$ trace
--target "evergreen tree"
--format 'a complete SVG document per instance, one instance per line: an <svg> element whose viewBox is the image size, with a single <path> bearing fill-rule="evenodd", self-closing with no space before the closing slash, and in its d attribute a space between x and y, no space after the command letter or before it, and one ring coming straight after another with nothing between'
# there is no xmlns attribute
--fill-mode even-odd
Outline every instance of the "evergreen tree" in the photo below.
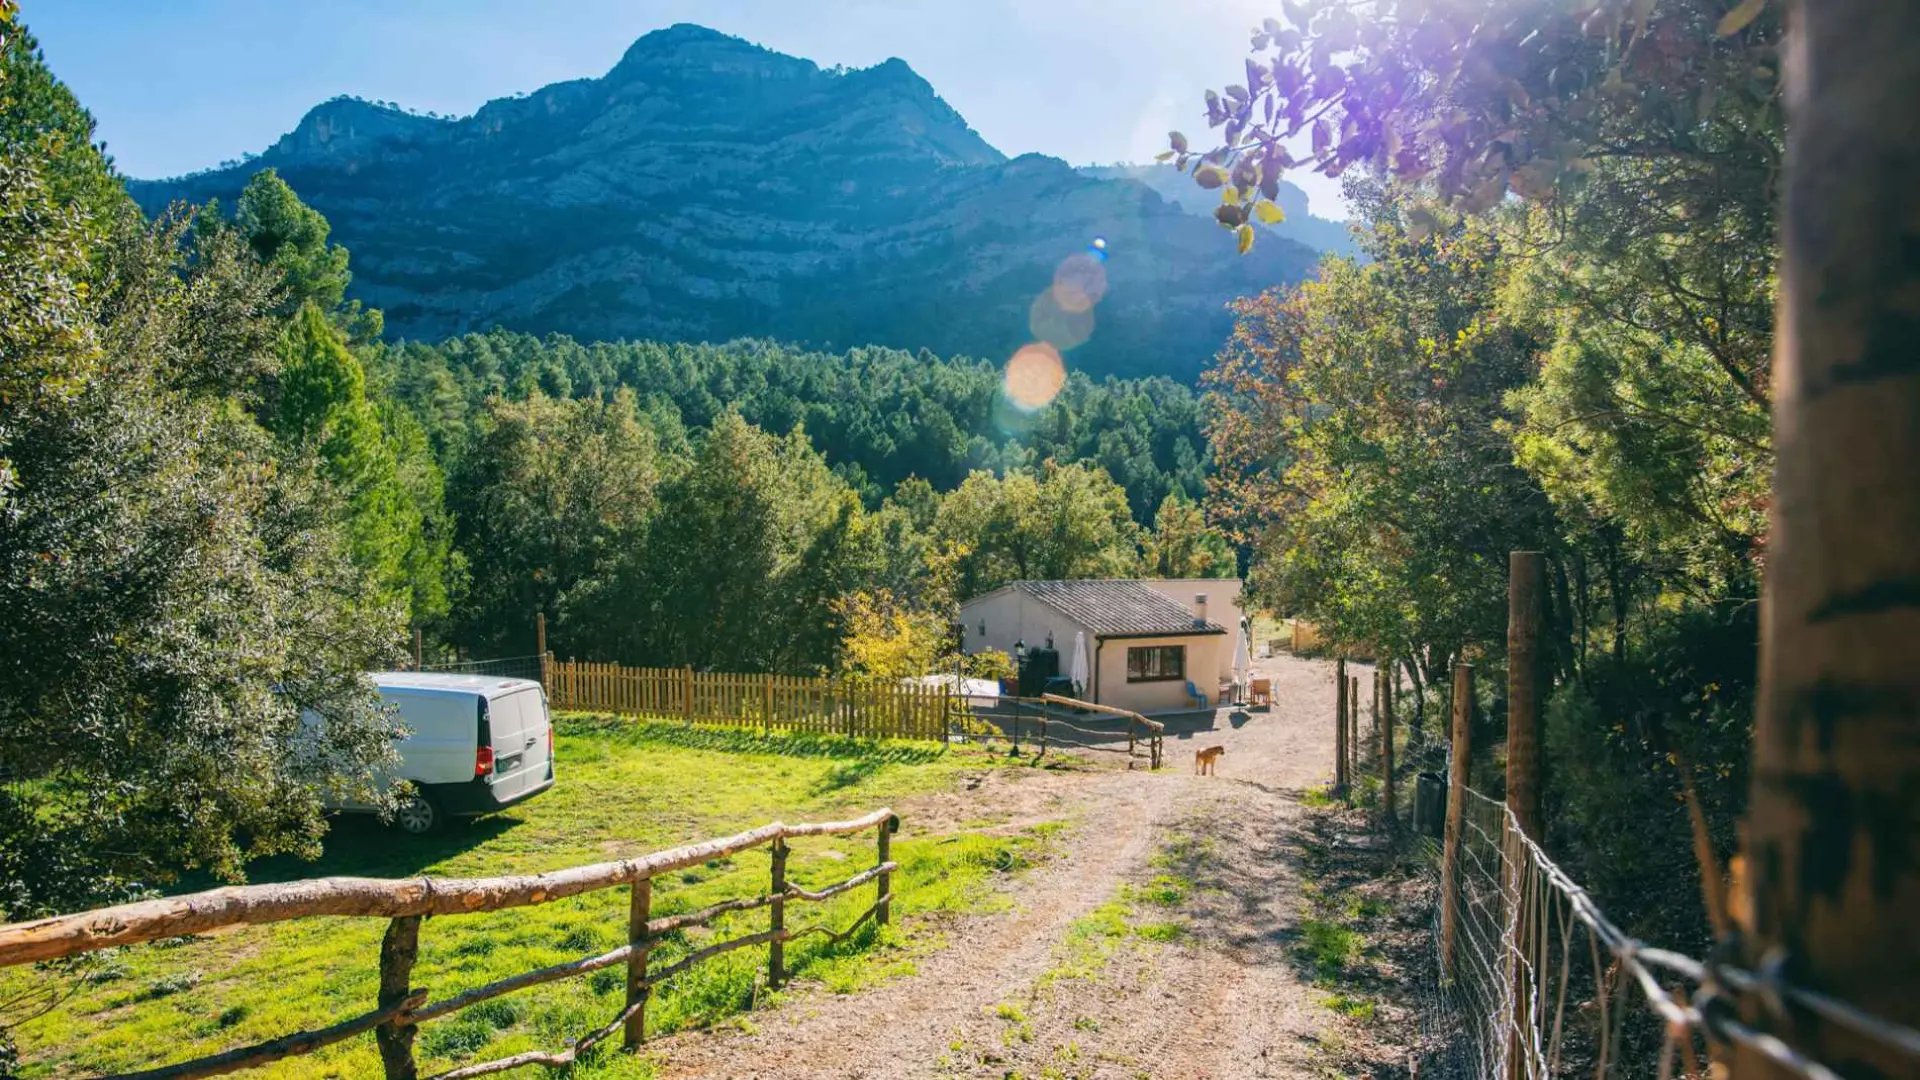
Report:
<svg viewBox="0 0 1920 1080"><path fill-rule="evenodd" d="M1235 577L1236 559L1225 535L1208 525L1200 505L1176 491L1167 496L1156 515L1154 528L1146 542L1144 571L1150 576L1169 578Z"/></svg>
<svg viewBox="0 0 1920 1080"><path fill-rule="evenodd" d="M283 311L291 313L310 303L329 313L341 305L351 277L347 249L327 242L331 227L324 216L301 201L291 187L270 167L255 174L239 195L234 224L259 260L279 272L284 288Z"/></svg>
<svg viewBox="0 0 1920 1080"><path fill-rule="evenodd" d="M301 452L315 452L324 463L327 478L340 492L347 508L346 525L355 563L367 572L379 593L411 609L416 573L432 562L422 509L400 480L398 464L377 411L366 395L365 376L358 362L317 307L309 303L297 312L281 338L277 401L268 426L282 441ZM422 615L435 614L431 599Z"/></svg>

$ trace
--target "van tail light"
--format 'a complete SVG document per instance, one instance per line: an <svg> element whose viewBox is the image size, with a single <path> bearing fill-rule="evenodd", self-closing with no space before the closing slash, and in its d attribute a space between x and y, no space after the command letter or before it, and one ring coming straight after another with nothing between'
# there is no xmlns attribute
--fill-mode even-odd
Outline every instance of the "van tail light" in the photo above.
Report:
<svg viewBox="0 0 1920 1080"><path fill-rule="evenodd" d="M546 732L547 754L550 759L553 757L553 729L550 724Z"/></svg>
<svg viewBox="0 0 1920 1080"><path fill-rule="evenodd" d="M474 776L479 777L485 776L493 772L495 760L494 750L491 745L481 744L476 751L474 770Z"/></svg>

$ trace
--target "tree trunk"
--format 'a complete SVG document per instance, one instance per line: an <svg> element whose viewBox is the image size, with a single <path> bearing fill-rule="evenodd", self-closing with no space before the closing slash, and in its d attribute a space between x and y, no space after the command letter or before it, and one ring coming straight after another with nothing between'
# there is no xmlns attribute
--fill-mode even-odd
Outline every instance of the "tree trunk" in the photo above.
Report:
<svg viewBox="0 0 1920 1080"><path fill-rule="evenodd" d="M1574 618L1569 577L1564 561L1558 557L1547 560L1551 576L1550 615L1545 628L1551 637L1546 643L1552 685L1560 685L1572 680L1576 670L1573 656Z"/></svg>
<svg viewBox="0 0 1920 1080"><path fill-rule="evenodd" d="M1607 563L1608 587L1613 619L1613 640L1611 644L1612 658L1616 674L1624 669L1627 647L1627 623L1630 599L1617 543L1610 539L1607 548Z"/></svg>
<svg viewBox="0 0 1920 1080"><path fill-rule="evenodd" d="M1786 94L1789 118L1783 268L1773 386L1776 468L1762 629L1761 674L1746 862L1745 961L1892 1021L1920 1027L1920 936L1911 923L1920 902L1920 495L1920 196L1920 4L1861 0L1799 0L1790 6ZM1800 1008L1783 1018L1752 994L1740 1004L1746 1020L1847 1076L1912 1075L1913 1063ZM1737 1080L1788 1075L1755 1052L1742 1050L1733 1061Z"/></svg>
<svg viewBox="0 0 1920 1080"><path fill-rule="evenodd" d="M1416 729L1424 731L1424 685L1417 660L1409 659L1404 664L1412 684L1411 689L1414 708L1414 725Z"/></svg>

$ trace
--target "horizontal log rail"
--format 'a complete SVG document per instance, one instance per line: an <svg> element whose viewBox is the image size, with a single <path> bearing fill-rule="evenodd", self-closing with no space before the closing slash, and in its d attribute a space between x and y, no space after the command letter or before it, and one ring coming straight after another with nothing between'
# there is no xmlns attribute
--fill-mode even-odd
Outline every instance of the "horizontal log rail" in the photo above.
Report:
<svg viewBox="0 0 1920 1080"><path fill-rule="evenodd" d="M1047 702L1072 708L1107 714L1125 719L1128 723L1129 744L1131 751L1134 741L1133 729L1136 724L1144 730L1148 741L1150 769L1159 769L1162 765L1163 740L1165 725L1132 711L1083 701L1058 695L1047 694L1041 699Z"/></svg>
<svg viewBox="0 0 1920 1080"><path fill-rule="evenodd" d="M1165 726L1161 723L1129 710L1093 703L1053 694L1044 694L1041 700L1062 706L1110 715L1137 723L1151 734L1164 734Z"/></svg>
<svg viewBox="0 0 1920 1080"><path fill-rule="evenodd" d="M0 926L0 968L172 937L316 916L394 917L471 914L531 905L646 879L787 838L848 834L873 829L893 815L885 809L849 821L795 825L774 823L726 837L625 860L586 865L543 874L461 879L380 879L336 877L286 883L225 888Z"/></svg>
<svg viewBox="0 0 1920 1080"><path fill-rule="evenodd" d="M815 934L836 942L848 938L869 921L888 922L892 897L890 877L900 866L889 858L889 838L900 823L890 810L882 809L848 821L796 824L775 823L729 836L634 858L541 874L465 879L379 879L337 878L222 889L0 927L0 966L15 965L214 930L312 917L353 916L392 919L380 956L381 1006L321 1030L306 1031L172 1065L114 1076L108 1080L193 1080L258 1067L375 1031L387 1080L416 1080L412 1037L419 1026L495 997L619 965L628 965L628 999L617 1016L559 1051L530 1051L443 1072L432 1080L483 1076L529 1065L563 1068L616 1031L625 1030L629 1048L644 1038L645 1007L652 988L715 956L743 948L769 946L769 986L785 980L783 944ZM503 978L430 1003L428 989L410 986L421 916L477 913L542 903L622 884L633 887L635 903L628 943L613 950ZM726 900L692 912L647 918L654 876L768 844L776 852L775 886L764 895ZM783 881L787 839L857 833L871 829L878 833L877 864L834 884L812 891ZM711 924L723 915L765 907L776 911L773 928L708 944L659 969L647 971L648 958L672 931ZM785 903L819 903L877 881L875 902L841 931L822 925L787 929L780 920Z"/></svg>
<svg viewBox="0 0 1920 1080"><path fill-rule="evenodd" d="M305 1054L373 1029L393 1019L424 1000L426 992L419 989L397 1003L316 1031L294 1033L248 1047L239 1048L189 1062L114 1076L109 1080L190 1080L194 1078L215 1076L268 1064L292 1056Z"/></svg>
<svg viewBox="0 0 1920 1080"><path fill-rule="evenodd" d="M708 925L721 914L768 906L775 898L771 894L758 897L724 902L687 914L649 920L646 943L624 945L604 953L523 973L464 991L460 995L411 1010L406 1017L416 1025L504 994L585 974L630 961L636 950L644 952L661 945L657 939L675 930ZM899 869L894 862L877 866L815 893L789 885L782 898L820 902L876 879L880 874ZM690 965L688 961L706 958L705 951L649 976L641 984L651 986ZM760 938L744 944L761 944L774 939ZM787 933L780 940L789 940L798 933Z"/></svg>
<svg viewBox="0 0 1920 1080"><path fill-rule="evenodd" d="M1000 697L993 708L969 710L974 719L1008 723L1012 729L1004 736L997 732L985 732L986 739L1006 737L1017 751L1024 735L1037 749L1037 756L1044 755L1051 744L1079 751L1120 753L1127 756L1129 770L1139 757L1141 744L1145 744L1148 768L1161 768L1165 725L1136 712L1053 694L1046 694L1039 698ZM1073 723L1060 717L1055 709L1071 709L1111 716L1123 722L1123 726L1115 730L1104 730ZM1126 739L1125 748L1056 738L1061 731L1100 738ZM1033 716L1025 715L1023 707L1033 709Z"/></svg>

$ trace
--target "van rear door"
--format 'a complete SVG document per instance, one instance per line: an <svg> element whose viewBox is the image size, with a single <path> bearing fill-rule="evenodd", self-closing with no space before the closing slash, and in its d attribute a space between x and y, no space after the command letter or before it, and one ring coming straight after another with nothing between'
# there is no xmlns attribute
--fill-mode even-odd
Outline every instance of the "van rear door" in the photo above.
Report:
<svg viewBox="0 0 1920 1080"><path fill-rule="evenodd" d="M543 687L535 687L518 696L525 698L524 734L528 740L525 759L524 788L530 790L539 788L553 777L554 769L552 757L553 741L552 723Z"/></svg>
<svg viewBox="0 0 1920 1080"><path fill-rule="evenodd" d="M538 685L488 700L496 767L491 782L496 799L507 802L545 779L546 769L544 710Z"/></svg>
<svg viewBox="0 0 1920 1080"><path fill-rule="evenodd" d="M477 744L478 697L471 693L451 693L402 688L381 688L382 697L398 706L399 718L409 732L396 746L401 758L400 777L420 783L441 784L467 782L472 778Z"/></svg>

